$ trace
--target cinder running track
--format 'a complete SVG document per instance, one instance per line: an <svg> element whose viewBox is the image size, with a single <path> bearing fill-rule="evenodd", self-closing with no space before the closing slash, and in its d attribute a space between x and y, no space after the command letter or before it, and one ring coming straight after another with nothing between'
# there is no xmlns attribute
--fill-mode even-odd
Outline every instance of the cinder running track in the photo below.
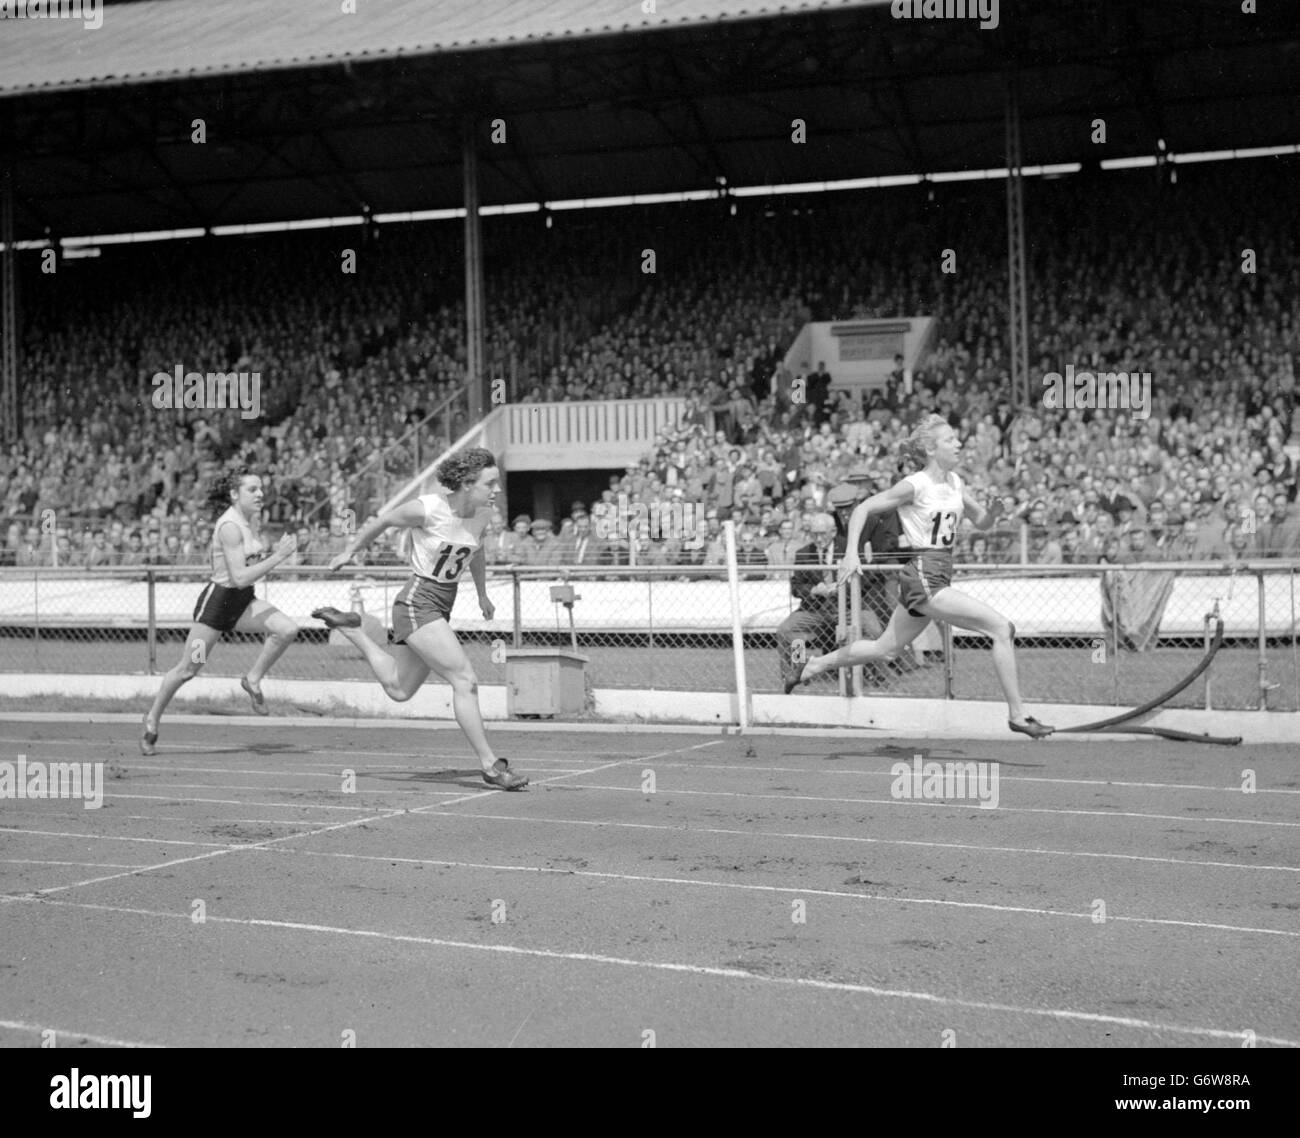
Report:
<svg viewBox="0 0 1300 1138"><path fill-rule="evenodd" d="M1294 749L1061 739L925 744L927 758L999 763L999 807L891 798L891 765L919 750L903 739L569 732L544 725L495 733L499 749L535 781L523 794L488 789L456 730L255 724L214 718L209 725L166 722L156 758L139 757L134 723L0 722L0 758L119 764L99 811L75 801L0 800L0 1044L33 1047L52 1029L59 1047L114 1044L337 1047L351 1031L358 1046L938 1046L951 1031L958 1046L1239 1047L1250 1030L1259 1046L1300 1046L1300 774ZM1255 771L1257 793L1241 792L1245 768Z"/></svg>

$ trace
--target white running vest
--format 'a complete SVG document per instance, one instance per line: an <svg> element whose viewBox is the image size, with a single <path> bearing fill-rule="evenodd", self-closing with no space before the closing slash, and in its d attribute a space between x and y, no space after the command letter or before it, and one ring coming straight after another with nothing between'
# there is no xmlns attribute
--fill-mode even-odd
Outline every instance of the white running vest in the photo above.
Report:
<svg viewBox="0 0 1300 1138"><path fill-rule="evenodd" d="M251 564L260 559L265 549L259 535L255 533L245 517L235 506L231 506L220 517L214 526L210 546L213 582L229 588L237 587L233 584L219 536L224 525L231 522L238 527L241 537L241 543L246 564Z"/></svg>
<svg viewBox="0 0 1300 1138"><path fill-rule="evenodd" d="M483 533L492 515L488 508L481 509L473 518L463 518L456 514L442 495L432 492L417 499L425 506L426 521L423 527L412 527L406 531L412 571L418 576L446 583L457 582L468 567L472 554L480 546Z"/></svg>
<svg viewBox="0 0 1300 1138"><path fill-rule="evenodd" d="M909 476L904 481L911 483L914 489L913 503L898 508L905 543L916 551L934 550L951 551L964 512L962 479L953 471L942 481L936 480L922 470Z"/></svg>

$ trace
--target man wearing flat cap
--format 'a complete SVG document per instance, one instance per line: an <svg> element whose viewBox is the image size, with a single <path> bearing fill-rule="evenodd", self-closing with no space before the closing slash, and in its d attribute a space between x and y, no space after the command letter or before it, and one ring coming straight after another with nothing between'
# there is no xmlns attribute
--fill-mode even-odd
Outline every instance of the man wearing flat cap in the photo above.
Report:
<svg viewBox="0 0 1300 1138"><path fill-rule="evenodd" d="M859 555L863 567L861 577L864 630L874 639L887 626L898 598L898 574L881 572L871 567L878 563L888 564L906 562L909 552L900 548L902 525L896 510L871 514L863 530ZM866 468L858 467L850 475L851 480L835 487L830 494L841 533L847 535L850 514L858 502L889 487L888 478L872 476ZM884 665L893 672L913 671L918 666L910 644ZM871 631L873 624L878 631Z"/></svg>
<svg viewBox="0 0 1300 1138"><path fill-rule="evenodd" d="M520 514L513 519L510 531L502 534L500 539L499 554L502 563L511 564L524 564L525 550L530 541L529 532L532 520L527 514Z"/></svg>
<svg viewBox="0 0 1300 1138"><path fill-rule="evenodd" d="M795 563L809 568L796 570L791 576L791 592L801 605L777 627L779 663L783 683L791 679L804 659L831 650L836 646L839 614L836 572L845 550L845 536L838 532L835 518L830 513L818 512L807 518L805 529L813 541L796 552ZM876 627L868 634L878 636L881 630ZM863 612L865 622L871 614Z"/></svg>
<svg viewBox="0 0 1300 1138"><path fill-rule="evenodd" d="M838 618L838 603L835 579L836 567L843 556L844 540L836 534L836 522L829 513L814 513L807 518L805 528L813 540L796 552L796 564L817 567L795 571L791 578L791 591L801 605L778 626L777 633L780 672L783 683L792 679L805 659L835 649Z"/></svg>
<svg viewBox="0 0 1300 1138"><path fill-rule="evenodd" d="M540 518L533 521L530 530L531 535L526 544L523 563L533 566L555 566L560 564L562 549L560 541L552 531L552 524L549 519Z"/></svg>

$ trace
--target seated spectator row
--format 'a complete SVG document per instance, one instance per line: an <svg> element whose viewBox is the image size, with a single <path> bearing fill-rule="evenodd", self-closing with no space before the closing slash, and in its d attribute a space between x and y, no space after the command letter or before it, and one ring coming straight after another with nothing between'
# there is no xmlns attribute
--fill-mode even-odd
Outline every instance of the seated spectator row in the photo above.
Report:
<svg viewBox="0 0 1300 1138"><path fill-rule="evenodd" d="M1012 407L1007 364L1002 190L996 183L815 197L779 205L745 203L734 218L712 206L665 206L563 216L551 231L533 217L486 221L489 370L516 400L572 400L686 393L694 399L686 432L667 438L614 488L639 500L689 502L773 537L787 514L797 520L854 471L880 485L894 477L897 442L921 415L938 410L964 434L967 477L977 494L1009 497L1035 539L990 537L983 548L991 557L1101 558L1109 540L1084 516L1090 492L1124 531L1177 528L1223 556L1232 542L1271 553L1286 548L1300 437L1293 359L1300 346L1300 219L1291 208L1294 163L1233 163L1184 171L1176 187L1148 172L1031 182L1027 189L1033 376L1075 367L1151 373L1151 416ZM69 555L91 556L94 521L129 532L159 527L158 557L169 556L163 529L196 518L208 479L227 461L249 462L269 477L268 522L334 529L364 515L467 425L459 229L429 226L279 237L109 249L100 262L66 263L49 276L24 261L21 360L24 436L0 455L0 519L60 519L92 519L68 533ZM785 348L805 320L924 313L936 316L938 337L919 369L859 403L812 384L813 401L798 402L799 378L782 368ZM154 408L150 376L180 366L187 371L249 371L262 375L261 419L242 419L238 410ZM340 271L343 246L357 246L357 273ZM1257 252L1258 271L1242 273L1244 248ZM656 249L656 272L642 272L643 249ZM1147 524L1157 499L1170 522ZM955 252L957 272L942 271L943 250ZM1218 533L1226 511L1242 535ZM1131 517L1107 507L1128 498ZM434 412L415 439L407 429Z"/></svg>

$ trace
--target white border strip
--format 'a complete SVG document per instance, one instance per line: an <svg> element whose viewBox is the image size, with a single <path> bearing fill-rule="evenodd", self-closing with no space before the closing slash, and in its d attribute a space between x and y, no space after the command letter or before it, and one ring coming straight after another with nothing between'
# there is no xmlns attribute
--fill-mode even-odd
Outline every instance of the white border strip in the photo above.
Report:
<svg viewBox="0 0 1300 1138"><path fill-rule="evenodd" d="M798 694L750 693L752 717L747 733L861 738L864 731L877 738L990 740L1023 747L1032 741L1009 730L1003 705L987 701L866 696L854 699ZM285 680L266 678L262 686L272 704L321 709L321 717L167 716L167 721L269 726L392 727L414 719L422 729L455 728L450 688L436 683L424 686L408 703L392 703L375 682ZM526 731L699 733L710 728L738 734L736 693L595 689L596 714L606 721L508 720L504 685L480 686L480 706L494 730L515 729ZM160 677L81 674L4 674L0 675L0 698L48 696L123 700L140 706L140 713L0 712L0 720L63 722L137 722L157 689ZM1246 743L1293 745L1300 736L1300 712L1164 710L1142 718L1143 724L1218 735L1241 736ZM174 705L226 699L244 704L247 698L234 677L201 677L179 690ZM1036 704L1033 709L1039 718L1060 728L1099 720L1121 710L1109 705ZM1077 734L1069 740L1105 743L1152 737L1120 734Z"/></svg>

